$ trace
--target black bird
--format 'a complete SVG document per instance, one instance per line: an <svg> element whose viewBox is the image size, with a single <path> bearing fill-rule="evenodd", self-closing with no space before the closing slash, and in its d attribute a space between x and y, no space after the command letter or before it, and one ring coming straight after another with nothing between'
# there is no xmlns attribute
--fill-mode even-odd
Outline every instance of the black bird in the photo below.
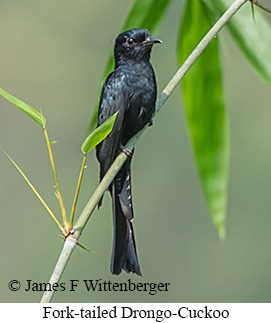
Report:
<svg viewBox="0 0 271 323"><path fill-rule="evenodd" d="M116 112L119 111L112 131L97 147L97 157L100 164L100 179L102 179L114 160L121 151L126 151L125 146L129 139L133 136L145 126L151 123L155 109L156 93L157 93L155 75L149 60L151 51L153 44L162 42L157 38L152 37L148 31L144 29L132 29L122 33L116 38L114 50L115 67L114 71L109 74L103 86L100 99L98 118L98 126L105 121ZM111 194L112 200L114 224L114 237L111 264L111 270L112 274L119 274L123 268L127 272L133 272L141 276L136 250L135 241L132 224L133 216L133 212L131 192L131 172L130 168L131 160L131 153L129 157L113 181L109 188Z"/></svg>

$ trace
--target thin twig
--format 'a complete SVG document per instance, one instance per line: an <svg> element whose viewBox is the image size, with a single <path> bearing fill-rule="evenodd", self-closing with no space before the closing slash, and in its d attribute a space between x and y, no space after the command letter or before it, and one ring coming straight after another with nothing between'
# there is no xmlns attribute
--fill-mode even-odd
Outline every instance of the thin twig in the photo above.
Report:
<svg viewBox="0 0 271 323"><path fill-rule="evenodd" d="M53 175L55 184L55 189L60 208L65 229L68 231L70 230L66 214L66 212L59 186L55 164L51 147L52 143L50 142L46 127L45 126L43 127L44 133L44 134L48 150L49 157Z"/></svg>
<svg viewBox="0 0 271 323"><path fill-rule="evenodd" d="M84 171L87 157L87 154L84 154L84 157L82 163L78 180L78 182L74 199L71 212L70 218L70 222L71 227L73 226L74 216L77 203L78 198L81 185Z"/></svg>
<svg viewBox="0 0 271 323"><path fill-rule="evenodd" d="M72 236L68 236L64 244L62 252L50 280L51 284L58 282L65 268L67 262L76 244L76 242L79 238L88 220L102 196L128 157L122 152L115 160L85 207L74 226L72 230ZM221 17L210 30L198 45L170 81L159 97L156 106L156 115L160 110L161 108L190 68L212 40L217 34L231 18L248 0L235 0L233 4L229 8ZM126 146L132 150L139 139L146 129L146 127L129 140ZM52 290L44 293L41 302L50 302L51 298L53 297L54 291ZM71 245L71 239L74 243ZM57 269L57 275L55 272Z"/></svg>
<svg viewBox="0 0 271 323"><path fill-rule="evenodd" d="M271 13L271 9L268 8L258 2L258 0L250 0L252 4L253 7L253 3L254 4L263 10L269 13L270 15Z"/></svg>

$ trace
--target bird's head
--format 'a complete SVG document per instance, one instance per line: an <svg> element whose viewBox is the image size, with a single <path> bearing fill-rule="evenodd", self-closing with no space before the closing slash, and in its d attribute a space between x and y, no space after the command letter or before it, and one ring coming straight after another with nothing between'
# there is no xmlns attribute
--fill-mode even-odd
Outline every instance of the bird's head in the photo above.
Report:
<svg viewBox="0 0 271 323"><path fill-rule="evenodd" d="M116 65L123 59L129 59L139 61L150 58L150 55L153 44L157 43L161 43L163 42L159 39L151 36L148 30L144 29L132 29L122 33L117 36L115 43L114 54Z"/></svg>

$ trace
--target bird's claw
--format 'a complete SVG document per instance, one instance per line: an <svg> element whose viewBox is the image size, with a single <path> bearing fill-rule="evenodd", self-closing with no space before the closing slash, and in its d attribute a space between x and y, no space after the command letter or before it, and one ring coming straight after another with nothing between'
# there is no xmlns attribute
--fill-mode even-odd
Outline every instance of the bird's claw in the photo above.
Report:
<svg viewBox="0 0 271 323"><path fill-rule="evenodd" d="M127 155L128 157L132 157L133 153L133 151L121 144L120 147L121 151Z"/></svg>

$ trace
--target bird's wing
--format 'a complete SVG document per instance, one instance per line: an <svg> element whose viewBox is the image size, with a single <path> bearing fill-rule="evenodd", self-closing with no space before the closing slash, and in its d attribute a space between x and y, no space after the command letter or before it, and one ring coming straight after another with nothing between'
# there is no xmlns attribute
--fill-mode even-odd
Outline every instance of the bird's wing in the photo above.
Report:
<svg viewBox="0 0 271 323"><path fill-rule="evenodd" d="M98 126L104 122L115 113L118 111L118 114L113 128L111 132L97 147L97 156L99 161L101 165L101 172L100 177L102 178L105 174L118 154L119 153L122 134L123 129L124 115L127 108L128 102L127 97L125 80L125 76L121 71L115 70L108 76L103 86L101 95L100 100L98 116Z"/></svg>

